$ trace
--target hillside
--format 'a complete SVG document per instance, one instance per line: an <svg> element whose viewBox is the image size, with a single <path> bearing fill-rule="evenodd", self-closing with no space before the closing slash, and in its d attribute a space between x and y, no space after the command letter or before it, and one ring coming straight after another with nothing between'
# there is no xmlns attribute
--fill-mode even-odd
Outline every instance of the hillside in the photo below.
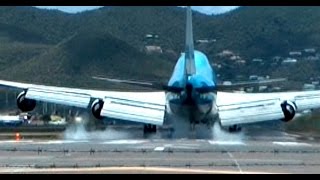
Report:
<svg viewBox="0 0 320 180"><path fill-rule="evenodd" d="M100 29L107 32L116 37L139 49L144 45L143 41L146 34L156 34L160 36L159 44L165 49L172 49L177 52L184 50L185 32L185 11L183 8L167 6L166 7L158 6L145 6L141 7L137 6L132 7L120 6L113 6L111 7L106 7L90 12L85 12L78 15L82 20L81 24L85 24L87 25L80 27L89 33L91 29ZM206 22L210 20L210 17L194 11L194 15L193 19L195 27L194 32L196 37L203 37L208 36L204 33L207 28Z"/></svg>
<svg viewBox="0 0 320 180"><path fill-rule="evenodd" d="M75 15L61 12L56 10L44 10L32 7L24 6L0 6L0 24L18 28L27 32L39 37L43 43L48 43L55 44L59 42L65 38L71 35L78 29L80 25L77 21ZM15 36L27 38L31 38L28 36L23 36L19 32L15 32ZM25 39L21 38L19 40L25 41Z"/></svg>
<svg viewBox="0 0 320 180"><path fill-rule="evenodd" d="M278 55L287 55L289 51L301 49L306 47L319 46L320 44L320 34L319 30L320 24L318 20L320 17L320 8L311 6L293 7L273 6L269 7L263 6L241 7L229 13L218 16L212 19L208 25L209 26L213 27L207 36L217 37L220 41L216 48L218 51L222 49L234 49L246 58L261 57L268 57Z"/></svg>
<svg viewBox="0 0 320 180"><path fill-rule="evenodd" d="M48 85L56 85L72 87L81 87L104 88L113 87L104 82L92 80L91 76L105 76L117 78L121 75L121 78L132 79L138 79L142 78L151 80L160 79L167 76L164 70L169 68L172 69L174 64L165 61L158 57L150 56L144 54L138 51L126 43L98 30L96 30L89 34L85 32L79 32L66 41L56 46L49 48L49 50L27 61L15 65L3 71L0 76L3 79L34 83L44 83ZM151 70L150 67L158 67Z"/></svg>
<svg viewBox="0 0 320 180"><path fill-rule="evenodd" d="M153 80L157 79L166 80L170 76L177 58L184 49L185 19L185 9L178 7L121 7L113 6L76 14L69 14L58 11L38 9L31 7L0 7L0 16L0 78L6 79L55 85L108 88L112 85L101 82L92 81L91 75L101 75L122 78ZM275 77L289 77L299 83L288 83L289 88L297 88L312 77L319 75L319 61L305 61L298 57L299 63L293 66L281 65L281 61L289 56L289 51L301 51L306 48L315 48L318 52L320 45L320 20L320 7L241 7L226 14L209 16L194 11L194 26L195 40L204 39L215 41L208 43L197 43L196 48L205 52L208 56L211 62L223 66L219 68L215 67L222 80L235 80L237 75L241 75L246 79L252 74ZM155 34L160 37L155 44L163 49L163 54L147 54L142 50L146 44L145 39L146 34ZM228 57L222 57L217 54L225 50L231 51L245 64L240 64ZM259 66L251 61L255 58L260 58L264 60ZM280 61L274 62L273 57L280 56Z"/></svg>

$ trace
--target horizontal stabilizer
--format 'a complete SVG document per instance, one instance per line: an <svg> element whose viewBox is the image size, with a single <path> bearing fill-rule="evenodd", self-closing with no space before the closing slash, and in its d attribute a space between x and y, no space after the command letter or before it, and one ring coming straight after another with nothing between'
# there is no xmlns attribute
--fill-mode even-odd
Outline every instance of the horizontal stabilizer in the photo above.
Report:
<svg viewBox="0 0 320 180"><path fill-rule="evenodd" d="M183 91L183 88L171 87L167 86L166 83L162 82L150 82L134 80L123 80L111 78L101 77L93 76L92 78L97 80L101 80L113 83L118 83L132 85L141 87L148 88L159 91L177 92L179 92Z"/></svg>
<svg viewBox="0 0 320 180"><path fill-rule="evenodd" d="M242 88L255 86L259 86L264 85L273 84L285 81L287 81L287 78L279 78L277 79L272 79L256 81L248 81L235 83L228 85L221 84L217 86L217 90L220 91L231 90L235 90L237 88Z"/></svg>
<svg viewBox="0 0 320 180"><path fill-rule="evenodd" d="M125 80L117 79L102 77L93 76L92 78L97 80L101 80L114 83L118 83L132 85L148 88L149 88L157 90L162 90L164 89L164 85L162 83L156 82L149 82L133 80Z"/></svg>

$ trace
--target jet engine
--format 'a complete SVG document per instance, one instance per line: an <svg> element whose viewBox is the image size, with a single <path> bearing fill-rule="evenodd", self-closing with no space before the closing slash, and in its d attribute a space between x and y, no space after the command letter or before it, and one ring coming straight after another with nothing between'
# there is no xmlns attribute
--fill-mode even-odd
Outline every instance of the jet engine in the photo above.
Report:
<svg viewBox="0 0 320 180"><path fill-rule="evenodd" d="M285 117L282 120L282 121L287 122L291 121L295 116L297 107L296 108L296 104L292 102L288 101L284 101L281 105L281 107Z"/></svg>
<svg viewBox="0 0 320 180"><path fill-rule="evenodd" d="M101 120L103 117L102 118L101 113L104 103L102 100L98 99L96 99L92 104L91 109L92 113L94 116L96 118Z"/></svg>
<svg viewBox="0 0 320 180"><path fill-rule="evenodd" d="M17 105L20 110L24 112L28 112L34 110L34 109L36 106L36 101L31 99L28 99L24 96L26 96L26 92L24 91L20 93L17 97Z"/></svg>

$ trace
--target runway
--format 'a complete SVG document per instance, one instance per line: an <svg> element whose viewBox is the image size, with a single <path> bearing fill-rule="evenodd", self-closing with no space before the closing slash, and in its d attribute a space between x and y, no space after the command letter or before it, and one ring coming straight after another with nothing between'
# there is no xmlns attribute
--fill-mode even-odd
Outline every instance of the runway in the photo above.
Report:
<svg viewBox="0 0 320 180"><path fill-rule="evenodd" d="M148 138L144 138L137 136L132 136L128 138L126 132L120 132L110 131L88 134L80 137L79 134L67 135L63 139L55 140L23 139L19 141L11 140L6 140L0 141L0 173L241 173L319 173L320 163L320 149L319 138L316 136L312 137L289 133L276 130L262 130L256 128L250 131L245 130L238 134L214 134L214 138L210 139L164 139L156 137Z"/></svg>

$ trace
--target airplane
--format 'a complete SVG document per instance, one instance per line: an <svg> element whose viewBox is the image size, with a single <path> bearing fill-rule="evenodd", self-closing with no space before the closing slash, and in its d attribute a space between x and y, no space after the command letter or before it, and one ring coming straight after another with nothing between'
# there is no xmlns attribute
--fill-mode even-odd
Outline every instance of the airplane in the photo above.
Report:
<svg viewBox="0 0 320 180"><path fill-rule="evenodd" d="M144 124L144 133L153 133L157 132L157 127L165 125L169 120L174 121L173 116L184 117L185 121L190 124L191 130L194 130L196 124L204 124L210 127L214 122L218 121L220 126L231 132L236 132L240 130L242 125L276 120L281 121L288 122L294 119L297 113L302 112L320 107L320 91L269 93L247 93L227 92L224 90L239 86L243 86L247 84L245 83L231 85L221 85L217 83L217 78L215 72L212 68L206 55L203 53L194 49L192 18L192 12L191 7L186 7L186 35L185 52L182 53L175 66L170 80L165 84L158 82L143 82L131 80L125 80L97 77L92 78L107 81L107 82L130 84L153 88L158 91L142 92L129 92L107 91L48 86L0 80L0 86L5 89L22 91L17 97L17 105L20 110L24 112L32 111L35 108L37 101L52 103L82 108L89 110L95 118L102 120L105 118L111 118Z"/></svg>
<svg viewBox="0 0 320 180"><path fill-rule="evenodd" d="M0 127L16 127L20 126L24 124L28 124L30 119L30 116L28 115L12 115L14 116L8 115L0 115Z"/></svg>

